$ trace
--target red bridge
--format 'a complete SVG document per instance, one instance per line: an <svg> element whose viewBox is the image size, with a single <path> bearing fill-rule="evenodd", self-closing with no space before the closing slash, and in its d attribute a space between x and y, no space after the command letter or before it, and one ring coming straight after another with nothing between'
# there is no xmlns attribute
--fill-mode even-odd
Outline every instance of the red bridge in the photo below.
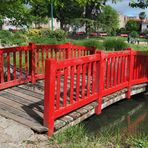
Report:
<svg viewBox="0 0 148 148"><path fill-rule="evenodd" d="M30 42L29 46L25 46L9 48L4 48L0 50L0 114L6 117L10 118L28 126L38 132L46 132L48 129L48 135L51 136L54 131L58 131L63 128L76 124L87 118L95 113L100 114L102 109L118 101L126 98L129 99L133 95L147 91L148 85L148 52L135 51L129 48L123 51L115 52L107 52L96 50L95 47L86 47L73 45L69 43L57 45L37 45ZM44 77L45 79L45 86L44 83Z"/></svg>

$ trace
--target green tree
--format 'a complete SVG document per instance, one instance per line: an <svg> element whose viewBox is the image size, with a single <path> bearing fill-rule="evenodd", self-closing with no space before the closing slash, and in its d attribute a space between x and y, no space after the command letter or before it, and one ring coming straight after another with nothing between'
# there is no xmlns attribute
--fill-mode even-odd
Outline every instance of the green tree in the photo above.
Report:
<svg viewBox="0 0 148 148"><path fill-rule="evenodd" d="M140 12L139 15L139 19L141 20L140 27L141 32L142 30L142 24L144 20L146 17L146 13L144 12Z"/></svg>
<svg viewBox="0 0 148 148"><path fill-rule="evenodd" d="M137 31L137 33L140 29L140 25L138 21L133 20L129 20L126 25L125 27L128 32Z"/></svg>
<svg viewBox="0 0 148 148"><path fill-rule="evenodd" d="M131 2L129 4L130 6L134 8L134 7L138 7L144 9L148 7L148 0L131 0Z"/></svg>
<svg viewBox="0 0 148 148"><path fill-rule="evenodd" d="M59 0L28 0L29 4L32 6L31 9L32 14L39 17L43 18L47 16L49 17L51 16L50 12L51 7L50 6L52 2L54 6L54 17L58 19L59 20L61 24L61 28L63 29L65 28L63 27L72 22L72 19L81 18L88 19L86 20L91 19L89 20L91 21L86 21L86 32L90 26L88 22L92 21L91 20L95 20L98 13L100 13L102 8L106 3L109 0L61 0L63 1ZM112 2L116 2L119 0L112 0Z"/></svg>
<svg viewBox="0 0 148 148"><path fill-rule="evenodd" d="M110 34L115 32L119 27L119 15L116 10L115 10L110 6L105 6L104 8L103 6L102 13L101 12L98 16L97 22L98 20L99 24L102 24L102 29L107 32L110 33Z"/></svg>
<svg viewBox="0 0 148 148"><path fill-rule="evenodd" d="M61 27L62 29L66 28L64 27L71 22L71 19L79 17L82 17L83 11L83 7L78 4L75 0L62 0L64 1L58 0L30 0L29 2L28 0L30 7L31 5L31 13L37 21L35 22L39 22L41 20L46 18L47 17L51 17L51 3L53 3L53 10L54 18L56 18L60 21Z"/></svg>
<svg viewBox="0 0 148 148"><path fill-rule="evenodd" d="M30 13L30 9L25 5L23 0L9 0L5 1L3 0L1 1L0 12L0 25L2 26L4 18L8 18L10 19L10 23L16 26L21 26L26 25L28 26L31 22L32 15L31 17Z"/></svg>

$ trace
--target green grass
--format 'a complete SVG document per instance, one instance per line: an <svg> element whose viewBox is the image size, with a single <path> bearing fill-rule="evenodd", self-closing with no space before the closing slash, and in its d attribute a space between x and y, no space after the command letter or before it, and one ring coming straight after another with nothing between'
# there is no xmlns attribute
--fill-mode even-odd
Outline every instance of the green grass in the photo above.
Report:
<svg viewBox="0 0 148 148"><path fill-rule="evenodd" d="M148 45L139 45L129 44L130 47L137 51L148 51Z"/></svg>
<svg viewBox="0 0 148 148"><path fill-rule="evenodd" d="M120 39L124 41L127 41L127 37L114 36L106 36L108 37L103 37L103 40L110 39ZM140 42L146 42L146 39L144 38L138 38Z"/></svg>
<svg viewBox="0 0 148 148"><path fill-rule="evenodd" d="M48 144L49 146L54 145L61 148L96 148L100 147L106 148L110 147L117 148L122 148L126 147L133 148L147 148L148 144L148 136L144 134L133 135L126 132L124 133L121 131L119 125L115 127L105 128L103 130L99 131L97 135L91 134L87 132L87 128L86 130L81 124L74 126L67 129L62 132L56 134L52 137L49 139Z"/></svg>

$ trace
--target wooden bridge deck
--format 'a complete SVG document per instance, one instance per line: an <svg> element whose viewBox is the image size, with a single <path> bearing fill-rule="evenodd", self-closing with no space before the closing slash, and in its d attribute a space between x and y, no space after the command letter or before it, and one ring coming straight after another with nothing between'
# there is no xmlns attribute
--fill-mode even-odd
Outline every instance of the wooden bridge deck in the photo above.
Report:
<svg viewBox="0 0 148 148"><path fill-rule="evenodd" d="M17 86L18 87L14 87L0 91L0 114L5 117L13 119L16 121L26 125L30 127L34 130L38 132L46 132L47 130L47 128L43 126L43 99L44 97L43 86L39 84L41 83L37 83L36 87L35 85L34 87L29 84ZM43 89L38 89L41 88Z"/></svg>
<svg viewBox="0 0 148 148"><path fill-rule="evenodd" d="M27 84L21 85L7 89L0 91L0 115L1 115L14 120L29 127L35 131L41 133L46 132L49 130L47 128L43 126L43 112L44 108L43 106L44 90L43 81L38 81L35 86L30 85L32 84ZM57 130L63 127L68 123L72 125L78 123L83 120L95 113L94 109L97 104L96 102L92 102L92 103L65 116L55 121L55 129ZM125 94L127 90L128 89L124 89L121 91L119 91L106 97L103 97L103 101L102 108L104 108L120 100L125 98ZM148 84L141 84L143 85L138 85L133 87L133 90L137 89L141 90L138 92L137 90L135 94L138 93L145 91L145 86Z"/></svg>

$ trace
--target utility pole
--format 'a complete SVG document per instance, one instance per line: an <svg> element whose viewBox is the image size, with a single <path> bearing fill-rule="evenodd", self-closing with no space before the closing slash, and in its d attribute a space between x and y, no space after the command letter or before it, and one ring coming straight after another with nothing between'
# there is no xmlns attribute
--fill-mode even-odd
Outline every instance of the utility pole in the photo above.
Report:
<svg viewBox="0 0 148 148"><path fill-rule="evenodd" d="M54 21L53 14L53 0L51 0L51 27L53 32L54 28L53 21Z"/></svg>

